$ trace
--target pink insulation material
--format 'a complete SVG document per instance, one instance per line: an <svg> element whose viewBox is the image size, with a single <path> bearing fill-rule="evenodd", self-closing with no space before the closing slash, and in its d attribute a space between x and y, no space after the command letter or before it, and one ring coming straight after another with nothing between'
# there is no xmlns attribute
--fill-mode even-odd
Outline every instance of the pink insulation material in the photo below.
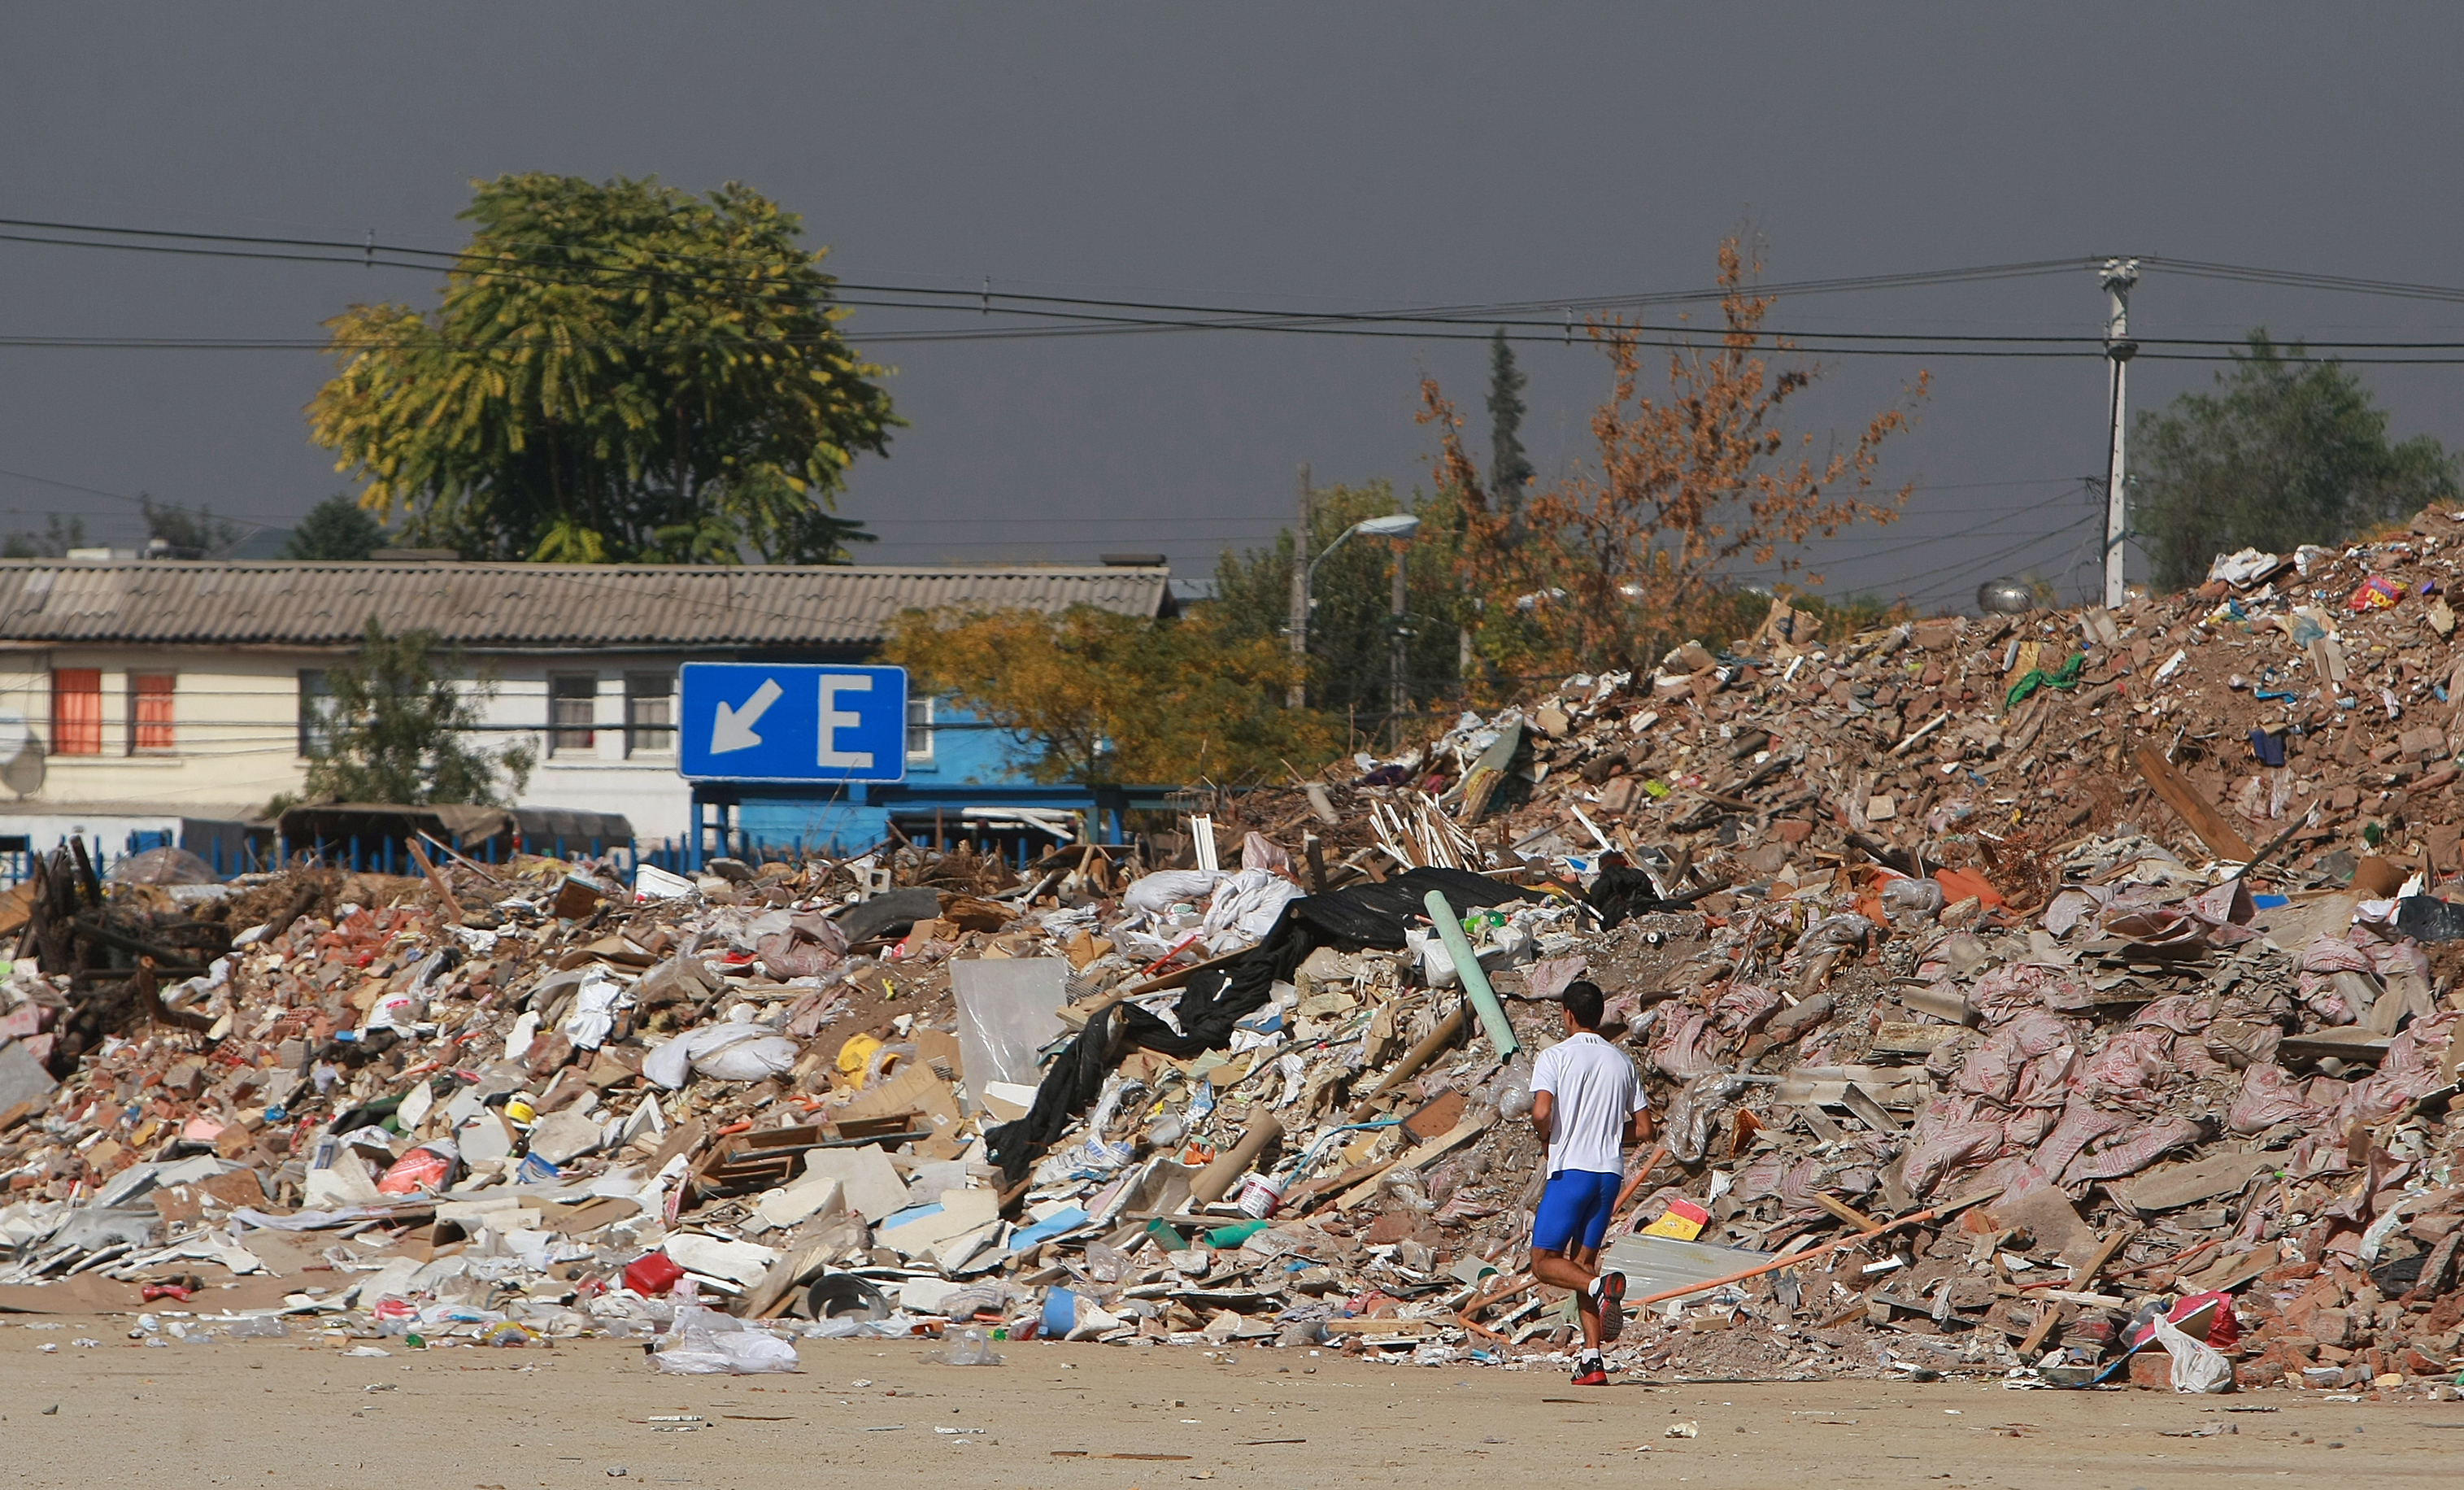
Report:
<svg viewBox="0 0 2464 1490"><path fill-rule="evenodd" d="M1657 1032L1649 1047L1650 1063L1670 1080L1683 1084L1727 1068L1727 1063L1721 1058L1720 1041L1705 1012L1688 1004L1673 1003L1662 1006Z"/></svg>
<svg viewBox="0 0 2464 1490"><path fill-rule="evenodd" d="M1711 1017L1723 1032L1732 1035L1748 1032L1757 1028L1780 1008L1782 1001L1779 995L1757 985L1733 981L1727 989L1711 1006Z"/></svg>
<svg viewBox="0 0 2464 1490"><path fill-rule="evenodd" d="M2060 1176L2086 1145L2129 1125L2130 1120L2123 1115L2100 1109L2083 1100L2076 1098L2065 1107L2057 1127L2031 1151L2030 1158L2046 1175Z"/></svg>
<svg viewBox="0 0 2464 1490"><path fill-rule="evenodd" d="M2138 1026L2115 1034L2081 1065L2080 1082L2085 1090L2098 1100L2136 1107L2151 1104L2175 1075L2170 1051L2175 1036L2161 1027Z"/></svg>
<svg viewBox="0 0 2464 1490"><path fill-rule="evenodd" d="M2099 1150L2083 1154L2067 1168L2062 1177L2066 1186L2089 1181L2118 1179L2136 1173L2168 1151L2200 1141L2208 1130L2196 1118L2170 1116L2130 1130L2130 1135Z"/></svg>
<svg viewBox="0 0 2464 1490"><path fill-rule="evenodd" d="M1969 1105L1950 1099L1939 1099L1925 1106L1909 1130L1903 1181L1911 1196L1926 1196L1946 1174L1985 1162L2000 1154L2006 1138L2002 1122L1980 1119Z"/></svg>
<svg viewBox="0 0 2464 1490"><path fill-rule="evenodd" d="M2093 1007L2094 996L2086 980L2073 969L2020 961L1992 970L1977 978L1968 994L1969 1006L1978 1011L1989 1025L1999 1024L2032 1010L2082 1012Z"/></svg>
<svg viewBox="0 0 2464 1490"><path fill-rule="evenodd" d="M2322 1120L2325 1114L2308 1103L2306 1084L2295 1080L2279 1066L2260 1063L2244 1071L2242 1089L2228 1111L2227 1126L2234 1134L2254 1135L2285 1121L2311 1125Z"/></svg>

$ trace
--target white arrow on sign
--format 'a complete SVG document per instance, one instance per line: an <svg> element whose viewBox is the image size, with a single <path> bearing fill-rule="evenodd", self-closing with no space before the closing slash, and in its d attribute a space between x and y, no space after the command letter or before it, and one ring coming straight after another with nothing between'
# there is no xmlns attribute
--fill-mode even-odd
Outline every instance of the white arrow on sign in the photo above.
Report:
<svg viewBox="0 0 2464 1490"><path fill-rule="evenodd" d="M733 709L722 701L716 705L711 747L711 755L725 754L759 746L763 741L753 728L771 706L782 696L782 690L777 681L766 678L740 709Z"/></svg>

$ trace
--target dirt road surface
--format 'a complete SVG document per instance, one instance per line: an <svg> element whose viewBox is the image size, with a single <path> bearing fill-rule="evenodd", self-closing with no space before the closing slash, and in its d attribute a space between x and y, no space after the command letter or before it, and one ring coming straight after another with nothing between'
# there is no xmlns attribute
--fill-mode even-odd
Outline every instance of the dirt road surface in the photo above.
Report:
<svg viewBox="0 0 2464 1490"><path fill-rule="evenodd" d="M1642 1482L1706 1487L2158 1487L2234 1484L2369 1486L2454 1480L2464 1450L2464 1402L2330 1401L2326 1392L2277 1391L2194 1399L2143 1391L2013 1391L1989 1383L1635 1384L1577 1391L1557 1370L1381 1366L1292 1349L1199 1350L1010 1343L997 1368L928 1364L929 1342L805 1342L801 1375L720 1378L658 1375L633 1344L589 1340L548 1349L410 1348L386 1339L386 1357L349 1357L352 1343L315 1336L149 1348L128 1339L125 1318L0 1323L0 1486L355 1487L479 1490L627 1485L1076 1487L1556 1485L1613 1470Z"/></svg>

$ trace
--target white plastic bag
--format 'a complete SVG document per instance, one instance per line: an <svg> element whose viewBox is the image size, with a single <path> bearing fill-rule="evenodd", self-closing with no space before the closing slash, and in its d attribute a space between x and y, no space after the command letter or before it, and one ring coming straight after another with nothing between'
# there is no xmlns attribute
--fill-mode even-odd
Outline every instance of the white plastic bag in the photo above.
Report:
<svg viewBox="0 0 2464 1490"><path fill-rule="evenodd" d="M1244 868L1215 886L1201 928L1201 938L1210 950L1218 954L1258 943L1269 932L1287 903L1305 893L1298 885L1262 868Z"/></svg>
<svg viewBox="0 0 2464 1490"><path fill-rule="evenodd" d="M1432 990L1459 986L1460 976L1453 960L1442 941L1435 932L1413 927L1405 931L1406 953L1418 966L1422 982Z"/></svg>
<svg viewBox="0 0 2464 1490"><path fill-rule="evenodd" d="M1206 900L1222 875L1217 871L1188 870L1160 870L1146 875L1130 886L1123 894L1122 904L1125 910L1147 917L1159 916L1177 903L1193 903Z"/></svg>
<svg viewBox="0 0 2464 1490"><path fill-rule="evenodd" d="M571 1011L559 1028L581 1049L593 1051L603 1045L613 1030L616 1011L632 1003L628 989L608 975L605 968L594 965L586 970L575 995Z"/></svg>
<svg viewBox="0 0 2464 1490"><path fill-rule="evenodd" d="M677 1307L672 1327L650 1354L654 1367L662 1372L683 1374L744 1374L796 1372L801 1369L793 1343L739 1321L697 1305L687 1304Z"/></svg>
<svg viewBox="0 0 2464 1490"><path fill-rule="evenodd" d="M732 1021L704 1026L663 1042L645 1058L643 1069L646 1078L669 1091L683 1087L691 1074L725 1081L759 1081L791 1069L800 1052L795 1042L779 1036L763 1025Z"/></svg>
<svg viewBox="0 0 2464 1490"><path fill-rule="evenodd" d="M2160 1313L2151 1322L2155 1337L2170 1355L2170 1379L2173 1390L2180 1393L2220 1393L2232 1391L2234 1384L2233 1365L2220 1351L2190 1336Z"/></svg>

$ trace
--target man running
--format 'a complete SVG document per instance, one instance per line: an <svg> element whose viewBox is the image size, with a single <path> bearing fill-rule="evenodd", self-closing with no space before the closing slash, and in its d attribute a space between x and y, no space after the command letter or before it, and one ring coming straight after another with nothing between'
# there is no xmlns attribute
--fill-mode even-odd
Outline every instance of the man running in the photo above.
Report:
<svg viewBox="0 0 2464 1490"><path fill-rule="evenodd" d="M1590 980L1575 980L1561 995L1567 1039L1540 1055L1533 1067L1531 1119L1548 1149L1546 1187L1535 1217L1529 1272L1539 1282L1573 1291L1584 1339L1573 1384L1602 1387L1608 1380L1600 1345L1615 1341L1622 1329L1626 1280L1619 1272L1599 1273L1595 1263L1622 1181L1621 1147L1640 1143L1651 1131L1645 1096L1631 1060L1597 1034L1605 1000L1601 989Z"/></svg>

